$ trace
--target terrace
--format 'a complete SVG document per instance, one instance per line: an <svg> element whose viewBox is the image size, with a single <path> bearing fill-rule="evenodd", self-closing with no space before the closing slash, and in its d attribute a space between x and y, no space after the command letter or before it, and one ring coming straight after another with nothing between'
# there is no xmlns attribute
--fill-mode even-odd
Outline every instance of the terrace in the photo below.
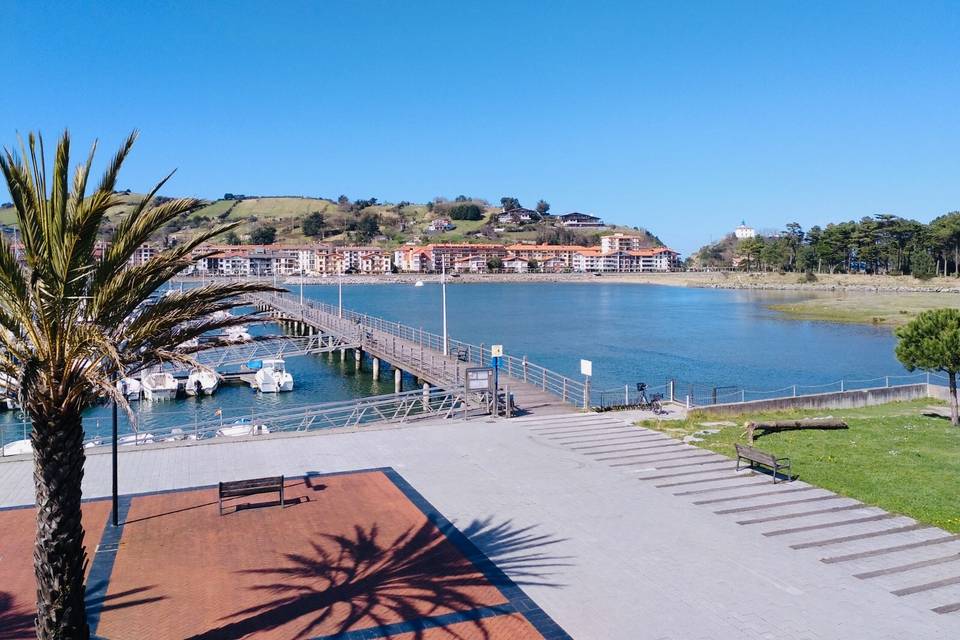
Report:
<svg viewBox="0 0 960 640"><path fill-rule="evenodd" d="M890 520L803 532L803 519L744 526L727 509L759 518L773 501L788 512L812 510L790 505L795 499L841 500L802 481L771 486L768 477L734 473L726 460L604 413L526 418L451 420L352 433L265 436L257 439L134 448L120 455L121 528L108 526L109 502L93 500L84 505L91 564L89 603L101 638L137 637L147 627L154 637L459 638L692 638L763 638L770 623L785 637L949 638L960 632L960 616L934 613L931 606L959 600L951 587L903 595L891 593L891 579L920 584L951 565L862 580L852 575L957 552L958 539L937 543L945 532ZM29 555L33 510L21 507L0 513L0 582L7 593L4 628L21 628L7 637L28 637L32 587ZM216 481L285 474L291 506L230 509L217 516ZM0 505L30 504L32 463L23 459L0 463ZM95 451L88 459L84 494L94 499L110 494L110 456ZM792 545L882 529L890 534L797 551ZM818 561L863 553L871 557L836 563ZM770 538L766 532L795 527L799 532ZM272 496L237 499L235 503L271 502ZM915 551L888 551L900 544L914 545ZM812 516L820 528L828 515Z"/></svg>

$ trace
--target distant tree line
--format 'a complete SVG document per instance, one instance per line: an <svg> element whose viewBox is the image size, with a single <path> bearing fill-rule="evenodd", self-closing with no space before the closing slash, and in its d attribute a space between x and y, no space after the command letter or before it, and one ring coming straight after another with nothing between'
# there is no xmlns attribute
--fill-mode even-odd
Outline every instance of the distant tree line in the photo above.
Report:
<svg viewBox="0 0 960 640"><path fill-rule="evenodd" d="M951 274L960 276L960 212L952 212L937 218L928 224L888 214L866 217L860 220L828 224L824 227L812 226L806 231L795 221L776 234L738 240L732 234L720 242L702 248L693 258L693 263L707 267L731 266L735 261L742 268L748 270L832 273L911 274L920 278Z"/></svg>

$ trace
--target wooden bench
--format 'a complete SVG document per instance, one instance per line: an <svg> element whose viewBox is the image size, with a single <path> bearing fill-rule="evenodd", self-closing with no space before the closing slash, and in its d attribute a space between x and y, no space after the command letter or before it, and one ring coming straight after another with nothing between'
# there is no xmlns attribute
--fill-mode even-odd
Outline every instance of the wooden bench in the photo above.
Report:
<svg viewBox="0 0 960 640"><path fill-rule="evenodd" d="M736 470L740 471L740 463L741 459L750 461L751 470L756 463L770 468L773 470L773 483L777 483L777 476L780 471L784 469L788 471L788 476L791 469L791 464L789 458L777 458L772 454L747 445L742 445L735 442L735 447L737 455L737 465Z"/></svg>
<svg viewBox="0 0 960 640"><path fill-rule="evenodd" d="M231 498L266 493L279 492L280 502L280 507L284 508L284 476L279 476L224 482L219 482L219 507L220 515L223 516L223 502L225 498Z"/></svg>

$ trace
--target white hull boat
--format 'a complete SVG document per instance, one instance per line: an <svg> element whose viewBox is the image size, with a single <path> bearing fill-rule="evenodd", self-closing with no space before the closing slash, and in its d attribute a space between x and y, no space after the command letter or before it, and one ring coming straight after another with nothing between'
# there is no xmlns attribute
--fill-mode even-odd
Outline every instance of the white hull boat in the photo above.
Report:
<svg viewBox="0 0 960 640"><path fill-rule="evenodd" d="M186 395L195 396L209 396L214 394L218 388L219 384L219 377L212 371L197 369L193 369L189 375L185 387Z"/></svg>
<svg viewBox="0 0 960 640"><path fill-rule="evenodd" d="M24 439L22 440L17 440L6 444L0 452L3 456L7 456L24 454L28 454L32 453L32 445L30 439Z"/></svg>
<svg viewBox="0 0 960 640"><path fill-rule="evenodd" d="M292 391L294 382L291 374L285 370L285 364L283 359L265 359L262 364L262 368L255 373L255 384L257 389L264 393L275 393Z"/></svg>
<svg viewBox="0 0 960 640"><path fill-rule="evenodd" d="M217 436L226 437L238 437L267 434L271 433L266 425L260 424L254 424L244 421L239 421L230 426L220 428L217 432Z"/></svg>
<svg viewBox="0 0 960 640"><path fill-rule="evenodd" d="M153 401L161 401L173 399L177 396L178 383L171 373L151 373L143 376L141 381L143 390L143 395L146 400Z"/></svg>
<svg viewBox="0 0 960 640"><path fill-rule="evenodd" d="M248 342L252 340L252 336L242 327L237 331L237 327L232 327L224 333L224 339L226 342L235 344Z"/></svg>
<svg viewBox="0 0 960 640"><path fill-rule="evenodd" d="M417 287L423 287L424 285L423 281L419 280L417 280L414 286Z"/></svg>
<svg viewBox="0 0 960 640"><path fill-rule="evenodd" d="M141 399L143 388L140 380L130 377L125 377L117 382L117 389L125 396L128 401L136 401Z"/></svg>
<svg viewBox="0 0 960 640"><path fill-rule="evenodd" d="M136 433L138 434L131 434L119 437L117 443L121 446L150 444L154 442L154 438L152 434L148 433L142 434Z"/></svg>

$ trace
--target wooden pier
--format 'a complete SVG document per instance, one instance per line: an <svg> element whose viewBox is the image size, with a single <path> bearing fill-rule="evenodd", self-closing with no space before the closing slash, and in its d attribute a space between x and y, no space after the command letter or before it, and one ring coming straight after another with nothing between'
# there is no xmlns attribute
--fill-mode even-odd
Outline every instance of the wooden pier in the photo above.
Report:
<svg viewBox="0 0 960 640"><path fill-rule="evenodd" d="M303 305L290 294L261 294L250 297L251 303L277 320L289 324L293 329L309 335L319 334L333 336L347 346L340 349L341 359L346 359L351 351L358 367L362 366L364 352L371 358L371 374L379 379L382 362L393 366L396 393L402 391L402 372L409 372L425 387L434 386L449 389L463 386L467 368L492 366L492 357L488 347L448 339L444 345L443 337L412 327L313 301L304 301ZM519 412L540 415L574 412L589 406L589 385L566 377L519 358L504 355L500 360L499 376L501 393L509 391Z"/></svg>

